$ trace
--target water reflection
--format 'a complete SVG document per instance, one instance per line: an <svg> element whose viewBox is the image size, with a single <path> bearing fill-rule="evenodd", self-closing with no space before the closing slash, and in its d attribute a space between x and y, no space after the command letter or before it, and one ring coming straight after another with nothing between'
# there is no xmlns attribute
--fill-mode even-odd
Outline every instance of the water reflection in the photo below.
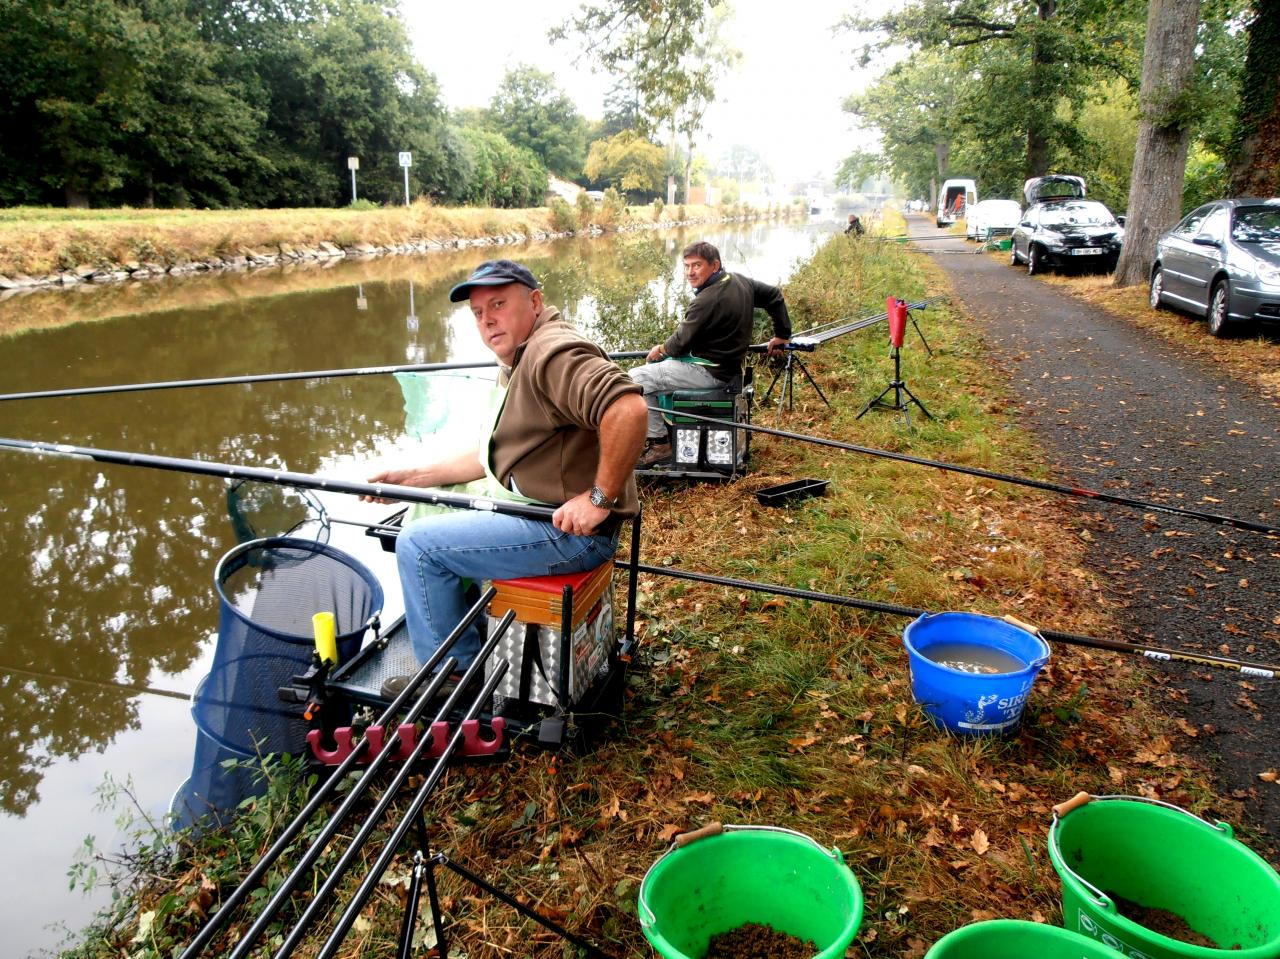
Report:
<svg viewBox="0 0 1280 959"><path fill-rule="evenodd" d="M6 719L0 762L0 843L49 802L41 782L88 753L106 753L120 776L145 768L152 781L138 784L145 807L158 812L185 775L191 757L159 773L148 760L147 700L136 689L157 686L188 691L199 677L218 621L212 567L238 541L222 480L4 452L0 479L0 531L7 561L0 597L0 714ZM680 287L678 252L688 240L705 237L721 247L726 265L775 284L822 238L801 224L720 229L695 236L650 234L624 241L657 253L656 260L624 250L617 240L594 240L343 263L309 271L280 269L243 277L195 278L140 290L109 290L13 298L0 304L0 392L392 364L488 359L465 305L448 302L448 291L484 257L518 256L545 280L546 299L587 328L598 318L598 305L587 296L587 278L612 277L671 298ZM402 443L403 398L392 376L365 376L0 403L0 435L311 472L342 469L359 479L367 462ZM76 922L88 908L66 898L64 877L71 851L92 827L88 810L68 820L43 860L17 863L28 880L6 907L29 937L16 944L19 953L52 940L31 922L30 902L38 900ZM190 732L160 728L150 735L180 738L189 748Z"/></svg>

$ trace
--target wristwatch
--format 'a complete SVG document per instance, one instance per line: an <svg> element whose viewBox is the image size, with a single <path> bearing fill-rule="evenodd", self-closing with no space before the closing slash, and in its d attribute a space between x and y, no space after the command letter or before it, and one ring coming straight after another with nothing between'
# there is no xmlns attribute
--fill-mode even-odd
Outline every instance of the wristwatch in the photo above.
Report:
<svg viewBox="0 0 1280 959"><path fill-rule="evenodd" d="M589 495L589 499L592 505L598 508L605 509L611 509L617 505L617 498L608 497L598 486L593 486L590 490Z"/></svg>

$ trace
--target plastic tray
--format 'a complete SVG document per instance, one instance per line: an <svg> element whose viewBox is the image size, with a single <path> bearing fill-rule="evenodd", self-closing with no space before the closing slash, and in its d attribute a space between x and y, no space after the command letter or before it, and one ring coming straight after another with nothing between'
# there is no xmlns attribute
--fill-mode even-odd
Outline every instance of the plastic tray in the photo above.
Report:
<svg viewBox="0 0 1280 959"><path fill-rule="evenodd" d="M785 506L802 499L824 495L830 481L814 479L801 479L759 490L756 494L758 502L765 506Z"/></svg>

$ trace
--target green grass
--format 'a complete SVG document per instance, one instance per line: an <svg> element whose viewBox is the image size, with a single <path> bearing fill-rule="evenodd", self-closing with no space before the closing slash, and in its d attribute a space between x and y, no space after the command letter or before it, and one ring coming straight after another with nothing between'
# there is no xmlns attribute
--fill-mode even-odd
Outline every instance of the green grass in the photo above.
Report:
<svg viewBox="0 0 1280 959"><path fill-rule="evenodd" d="M453 768L430 803L432 844L615 955L649 955L634 914L638 883L675 834L714 821L785 826L841 849L868 901L855 950L866 957L918 957L943 934L976 918L1058 918L1058 884L1044 849L1051 805L1081 790L1148 794L1193 808L1221 807L1198 773L1171 751L1168 765L1152 765L1139 750L1169 731L1142 699L1142 679L1117 658L1060 647L1037 683L1018 734L1010 739L959 740L935 730L911 699L900 617L667 578L643 577L638 604L641 644L628 679L627 709L609 737L585 756L519 751L504 765ZM928 608L1009 612L1046 627L1085 633L1105 630L1105 611L1088 578L1062 575L1081 561L1072 511L1034 491L787 440L756 437L750 475L734 484L646 488L642 562ZM911 342L903 361L908 381L938 418L907 429L897 413L856 414L891 376L883 326L842 338L815 352L809 367L835 408L827 410L805 384L780 427L920 456L1029 474L1045 472L965 316L944 306L921 316L935 356ZM836 237L794 276L786 290L797 329L881 309L887 292L912 298L939 290L939 279L901 247ZM266 836L251 822L246 839L182 849L177 863L138 884L132 901L79 956L162 955L131 944L139 916L192 876L208 878L223 894ZM456 948L472 959L573 954L500 904L446 875L440 885ZM350 954L375 954L393 940L402 911L397 892L389 889L366 914L370 926L348 942ZM761 507L754 491L802 475L829 479L828 495L790 510ZM173 912L168 942L189 938L199 916ZM757 410L757 422L774 423L773 411ZM220 853L232 847L236 869Z"/></svg>

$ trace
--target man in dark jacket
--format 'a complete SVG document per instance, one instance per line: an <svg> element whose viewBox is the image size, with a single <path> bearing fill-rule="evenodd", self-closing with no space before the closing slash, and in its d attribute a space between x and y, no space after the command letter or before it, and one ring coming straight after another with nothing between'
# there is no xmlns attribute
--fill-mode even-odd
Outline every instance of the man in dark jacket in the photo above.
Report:
<svg viewBox="0 0 1280 959"><path fill-rule="evenodd" d="M467 608L461 581L563 574L591 570L614 557L621 521L638 513L638 499L632 472L644 442L645 406L638 387L594 344L561 319L558 310L544 305L538 282L524 266L507 260L486 261L449 294L453 302L468 300L482 339L499 360L505 393L497 417L476 446L425 466L382 471L368 482L433 487L490 479L490 497L557 506L550 523L494 512L452 510L408 523L397 538L396 554L405 599L406 619L416 658L424 662L462 618ZM480 626L457 640L452 650L462 668L470 664L483 640ZM392 677L382 691L390 699L409 677Z"/></svg>
<svg viewBox="0 0 1280 959"><path fill-rule="evenodd" d="M684 274L696 292L684 319L666 341L649 350L646 364L630 370L631 378L642 386L647 401L654 394L683 389L721 388L740 377L742 360L751 342L755 308L764 309L771 318L774 336L767 343L771 355L790 339L791 330L786 303L779 289L744 276L723 271L717 248L702 240L687 247L683 252ZM661 410L650 401L647 432L649 448L638 464L643 467L667 461L672 453Z"/></svg>

